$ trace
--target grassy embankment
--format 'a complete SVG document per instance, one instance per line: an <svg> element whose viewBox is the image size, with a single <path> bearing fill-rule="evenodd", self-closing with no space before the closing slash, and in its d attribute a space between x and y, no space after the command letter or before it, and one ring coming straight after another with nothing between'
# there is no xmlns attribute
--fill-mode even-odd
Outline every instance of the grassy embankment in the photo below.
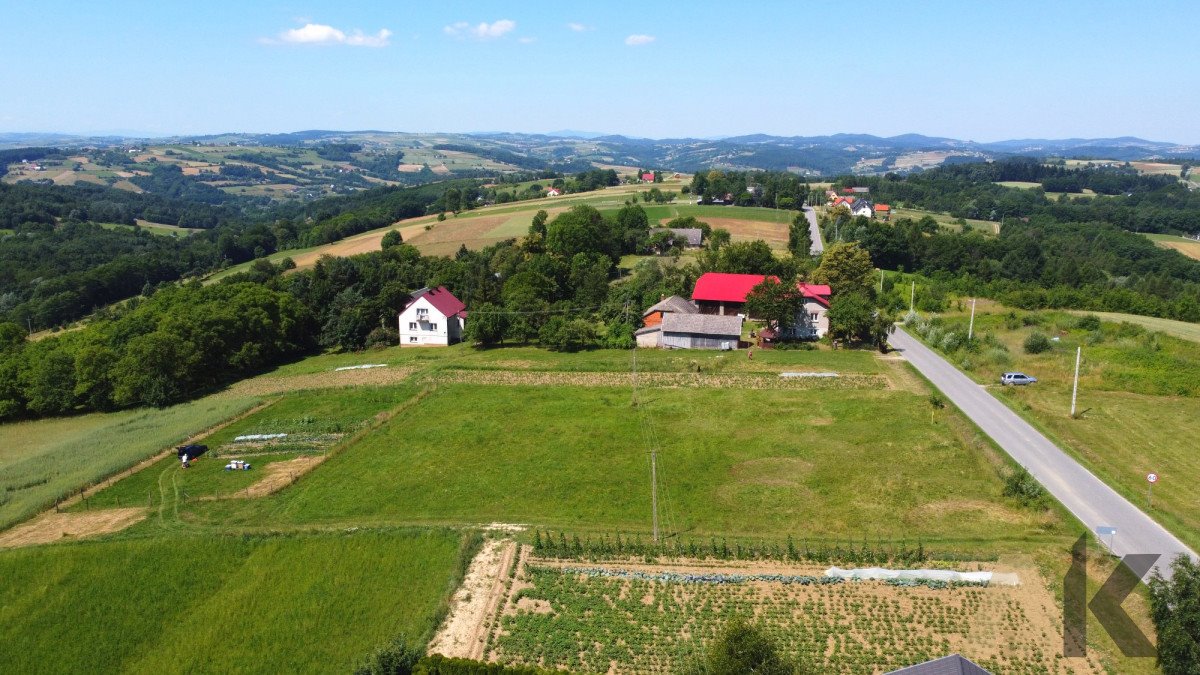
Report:
<svg viewBox="0 0 1200 675"><path fill-rule="evenodd" d="M401 633L415 643L429 637L456 570L463 535L447 531L376 531L264 537L180 536L47 546L0 552L0 642L0 671L15 673L48 672L348 672L363 655Z"/></svg>
<svg viewBox="0 0 1200 675"><path fill-rule="evenodd" d="M977 354L954 350L951 360L977 381L992 386L997 396L1049 434L1067 452L1194 548L1200 548L1200 496L1193 488L1193 477L1200 474L1200 457L1195 452L1195 440L1200 432L1200 344L1147 329L1144 325L1103 321L1099 331L1079 328L1080 316L1063 312L1022 312L980 302L974 328L983 345ZM1040 378L1035 386L1006 388L995 385L1001 372L1017 369ZM1200 332L1193 324L1141 318L1139 323L1197 338ZM1022 343L1035 331L1059 339L1041 354L1026 354ZM1076 345L1083 348L1076 419L1069 416ZM946 316L941 338L948 332L965 333L966 317L957 312ZM1148 507L1146 475L1154 471L1162 479L1153 487L1153 508Z"/></svg>

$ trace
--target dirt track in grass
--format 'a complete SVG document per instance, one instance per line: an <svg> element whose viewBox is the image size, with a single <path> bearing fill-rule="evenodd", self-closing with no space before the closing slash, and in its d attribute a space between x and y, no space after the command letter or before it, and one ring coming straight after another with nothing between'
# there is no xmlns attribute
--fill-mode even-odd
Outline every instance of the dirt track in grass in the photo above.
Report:
<svg viewBox="0 0 1200 675"><path fill-rule="evenodd" d="M79 539L119 531L128 527L144 519L149 511L142 507L135 507L71 513L59 512L46 512L31 520L0 533L0 548L27 546L52 543L66 539Z"/></svg>

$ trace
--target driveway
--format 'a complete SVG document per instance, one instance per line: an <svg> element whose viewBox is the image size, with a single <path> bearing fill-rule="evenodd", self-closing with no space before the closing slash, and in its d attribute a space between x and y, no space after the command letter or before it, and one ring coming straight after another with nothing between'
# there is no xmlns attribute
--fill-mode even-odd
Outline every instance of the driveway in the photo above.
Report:
<svg viewBox="0 0 1200 675"><path fill-rule="evenodd" d="M1181 552L1195 559L1197 555L1173 535L1075 461L980 385L974 382L939 355L898 326L889 341L916 368L1016 461L1023 466L1061 503L1093 533L1101 526L1117 527L1111 550L1117 555L1149 553L1161 554L1157 566L1164 576L1169 576L1169 563ZM1099 538L1107 545L1108 536Z"/></svg>
<svg viewBox="0 0 1200 675"><path fill-rule="evenodd" d="M820 255L824 250L815 210L809 206L803 206L802 209L808 221L812 243L810 251L812 255Z"/></svg>

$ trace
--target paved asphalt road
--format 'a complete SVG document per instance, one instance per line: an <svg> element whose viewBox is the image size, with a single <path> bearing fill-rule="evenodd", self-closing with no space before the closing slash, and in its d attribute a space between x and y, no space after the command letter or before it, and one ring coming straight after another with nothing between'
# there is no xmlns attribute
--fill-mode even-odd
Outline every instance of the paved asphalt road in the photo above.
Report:
<svg viewBox="0 0 1200 675"><path fill-rule="evenodd" d="M1196 558L1196 554L1165 529L1075 461L985 389L898 326L889 341L896 349L1016 461L1022 465L1093 533L1101 526L1112 526L1118 528L1113 540L1113 553L1122 556L1134 553L1162 554L1157 563L1164 576L1169 576L1169 563L1181 552ZM1106 544L1109 537L1100 537Z"/></svg>
<svg viewBox="0 0 1200 675"><path fill-rule="evenodd" d="M809 223L811 239L812 239L811 254L816 255L823 253L824 248L814 208L805 205L802 209Z"/></svg>

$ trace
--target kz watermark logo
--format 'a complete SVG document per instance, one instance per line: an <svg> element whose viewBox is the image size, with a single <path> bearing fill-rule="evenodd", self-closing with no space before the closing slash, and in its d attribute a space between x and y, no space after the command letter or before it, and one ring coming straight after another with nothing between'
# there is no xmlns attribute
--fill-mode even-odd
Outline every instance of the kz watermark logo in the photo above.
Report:
<svg viewBox="0 0 1200 675"><path fill-rule="evenodd" d="M1151 657L1156 655L1156 649L1120 606L1161 556L1157 554L1128 554L1122 559L1123 565L1119 565L1089 602L1087 598L1087 537L1083 534L1072 547L1072 564L1064 579L1064 601L1063 654L1067 657L1083 657L1086 652L1086 611L1090 611L1126 657Z"/></svg>

